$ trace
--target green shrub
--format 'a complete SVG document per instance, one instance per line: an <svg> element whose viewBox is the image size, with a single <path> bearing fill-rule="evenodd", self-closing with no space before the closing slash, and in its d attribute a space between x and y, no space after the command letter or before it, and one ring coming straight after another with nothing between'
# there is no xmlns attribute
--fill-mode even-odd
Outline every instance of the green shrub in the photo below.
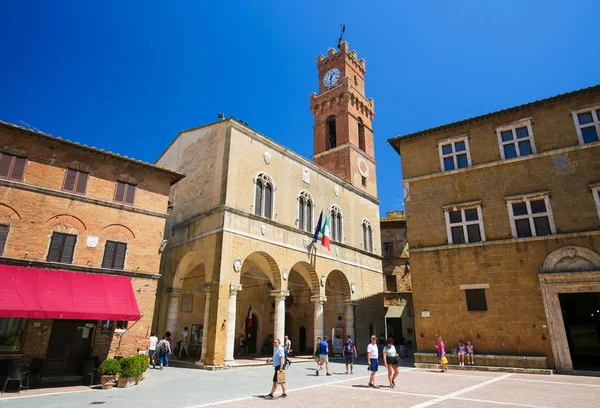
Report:
<svg viewBox="0 0 600 408"><path fill-rule="evenodd" d="M141 356L135 356L139 361L141 369L141 374L145 373L149 365L149 361L148 356L144 355L139 355Z"/></svg>
<svg viewBox="0 0 600 408"><path fill-rule="evenodd" d="M141 366L140 361L137 356L133 356L129 357L126 357L120 360L121 366L120 376L124 377L138 377L141 373Z"/></svg>
<svg viewBox="0 0 600 408"><path fill-rule="evenodd" d="M114 359L107 359L102 362L98 370L101 375L115 375L119 373L121 369L121 365L119 361Z"/></svg>

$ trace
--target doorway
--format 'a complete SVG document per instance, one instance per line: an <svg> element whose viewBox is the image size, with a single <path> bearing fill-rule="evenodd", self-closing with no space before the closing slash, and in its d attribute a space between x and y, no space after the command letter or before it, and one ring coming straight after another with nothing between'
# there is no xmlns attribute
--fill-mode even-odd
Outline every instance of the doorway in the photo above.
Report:
<svg viewBox="0 0 600 408"><path fill-rule="evenodd" d="M246 330L245 328L246 339L248 346L248 354L257 354L257 335L258 319L256 315L252 313L252 321L251 325L248 324L248 320L246 320Z"/></svg>
<svg viewBox="0 0 600 408"><path fill-rule="evenodd" d="M600 370L600 292L588 292L586 293L559 293L559 297L569 349L574 370Z"/></svg>
<svg viewBox="0 0 600 408"><path fill-rule="evenodd" d="M45 375L50 376L70 376L81 375L83 361L89 358L91 350L93 337L96 325L96 321L66 320L54 320L51 333L46 356L45 371Z"/></svg>
<svg viewBox="0 0 600 408"><path fill-rule="evenodd" d="M301 326L299 330L299 352L301 353L305 353L306 351L306 328L303 326Z"/></svg>
<svg viewBox="0 0 600 408"><path fill-rule="evenodd" d="M402 318L386 318L387 330L387 337L394 339L394 344L400 346L403 342L405 346L405 339L403 335L403 331Z"/></svg>

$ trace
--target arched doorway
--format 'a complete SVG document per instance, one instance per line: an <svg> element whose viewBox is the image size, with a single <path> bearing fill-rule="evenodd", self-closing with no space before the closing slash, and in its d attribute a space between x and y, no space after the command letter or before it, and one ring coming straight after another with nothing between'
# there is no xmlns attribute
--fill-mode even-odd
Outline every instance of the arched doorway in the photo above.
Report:
<svg viewBox="0 0 600 408"><path fill-rule="evenodd" d="M600 343L600 325L597 318L597 310L600 310L600 254L588 248L573 245L569 245L553 251L547 257L538 274L556 369L560 371L571 371L575 369L594 370L600 370L600 357L597 350Z"/></svg>
<svg viewBox="0 0 600 408"><path fill-rule="evenodd" d="M245 330L246 342L248 349L248 354L257 354L258 352L257 336L259 323L258 318L253 312L252 314L252 321L246 318L245 326Z"/></svg>
<svg viewBox="0 0 600 408"><path fill-rule="evenodd" d="M345 275L340 270L335 270L328 274L325 286L325 293L327 300L324 305L324 335L329 337L330 348L333 354L341 354L343 349L343 342L347 334L348 329L347 322L353 322L353 316L346 316L347 311L346 304L351 299L350 292L350 285Z"/></svg>
<svg viewBox="0 0 600 408"><path fill-rule="evenodd" d="M293 319L291 314L286 312L285 317L285 335L287 335L290 339L290 341L293 337L293 331L294 333L293 324ZM292 346L294 346L294 342L292 340ZM285 339L281 339L282 343Z"/></svg>
<svg viewBox="0 0 600 408"><path fill-rule="evenodd" d="M294 318L286 321L285 333L291 338L293 348L300 352L300 344L301 340L299 327L304 327L304 348L310 347L314 341L310 339L314 336L314 307L310 297L319 292L319 282L316 272L312 266L305 262L297 262L292 268L289 274L288 281L288 289L290 294L286 300L286 311Z"/></svg>
<svg viewBox="0 0 600 408"><path fill-rule="evenodd" d="M302 325L299 330L299 338L298 342L299 346L299 352L301 353L305 353L306 351L306 328Z"/></svg>

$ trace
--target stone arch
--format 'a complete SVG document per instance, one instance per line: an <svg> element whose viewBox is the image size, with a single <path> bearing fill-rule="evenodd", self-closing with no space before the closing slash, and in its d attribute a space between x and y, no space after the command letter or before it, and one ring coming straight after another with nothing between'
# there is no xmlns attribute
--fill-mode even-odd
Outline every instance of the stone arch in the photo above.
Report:
<svg viewBox="0 0 600 408"><path fill-rule="evenodd" d="M4 203L0 203L0 223L5 223L9 224L11 221L16 220L21 220L22 218L18 211L12 207Z"/></svg>
<svg viewBox="0 0 600 408"><path fill-rule="evenodd" d="M79 234L87 229L85 225L82 220L74 216L67 214L61 214L53 216L45 223L55 232L59 232L73 234Z"/></svg>
<svg viewBox="0 0 600 408"><path fill-rule="evenodd" d="M192 271L197 272L199 277L204 275L204 279L198 279L198 285L205 283L206 278L204 268L204 264L201 256L195 251L188 251L183 257L180 262L174 275L172 284L172 288L181 290L183 287L184 281L186 278Z"/></svg>
<svg viewBox="0 0 600 408"><path fill-rule="evenodd" d="M129 242L135 239L135 235L131 229L124 225L120 224L112 224L106 226L101 230L100 235L101 238L106 239L124 242Z"/></svg>
<svg viewBox="0 0 600 408"><path fill-rule="evenodd" d="M317 273L314 267L310 264L304 261L299 261L294 264L290 270L290 272L293 271L298 272L302 277L309 285L311 289L311 294L318 295L320 291L319 284L319 278Z"/></svg>
<svg viewBox="0 0 600 408"><path fill-rule="evenodd" d="M241 275L245 274L254 268L260 269L267 277L271 282L275 290L282 290L282 283L281 272L277 263L273 257L267 253L262 251L256 251L248 255L243 261Z"/></svg>
<svg viewBox="0 0 600 408"><path fill-rule="evenodd" d="M118 174L116 177L117 180L120 181L136 185L138 184L138 179L137 179L128 173L120 173L122 174Z"/></svg>
<svg viewBox="0 0 600 408"><path fill-rule="evenodd" d="M540 271L541 272L578 272L594 270L600 270L600 254L588 248L574 245L569 245L555 250L547 256Z"/></svg>
<svg viewBox="0 0 600 408"><path fill-rule="evenodd" d="M68 163L66 167L69 168L80 171L84 172L91 173L91 167L86 164L75 160Z"/></svg>
<svg viewBox="0 0 600 408"><path fill-rule="evenodd" d="M333 296L338 297L343 297L343 300L346 301L351 300L351 290L349 281L346 276L342 271L338 270L333 270L327 275L325 287L326 294L329 302L329 296L331 296L327 294L327 291L333 292Z"/></svg>

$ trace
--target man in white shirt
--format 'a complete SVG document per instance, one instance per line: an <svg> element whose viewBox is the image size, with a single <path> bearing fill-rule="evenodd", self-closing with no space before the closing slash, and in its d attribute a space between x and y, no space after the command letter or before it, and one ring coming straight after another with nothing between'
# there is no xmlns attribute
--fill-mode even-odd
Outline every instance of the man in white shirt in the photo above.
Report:
<svg viewBox="0 0 600 408"><path fill-rule="evenodd" d="M371 371L370 378L369 386L375 388L380 388L375 383L375 376L378 370L378 354L379 354L377 342L377 338L375 335L371 335L371 342L367 348L367 354L369 370Z"/></svg>
<svg viewBox="0 0 600 408"><path fill-rule="evenodd" d="M185 353L188 359L190 358L188 350L189 344L189 338L188 327L184 327L184 331L182 333L182 339L179 352L179 359L181 359L182 355L182 351L185 351Z"/></svg>
<svg viewBox="0 0 600 408"><path fill-rule="evenodd" d="M149 339L149 350L148 354L150 359L150 362L153 366L153 368L156 368L155 354L157 345L159 340L157 336L156 337L156 332L151 332L151 335Z"/></svg>
<svg viewBox="0 0 600 408"><path fill-rule="evenodd" d="M291 364L291 361L289 361L289 356L292 351L291 344L292 344L291 341L287 335L284 337L284 341L285 361L285 365L287 366Z"/></svg>

